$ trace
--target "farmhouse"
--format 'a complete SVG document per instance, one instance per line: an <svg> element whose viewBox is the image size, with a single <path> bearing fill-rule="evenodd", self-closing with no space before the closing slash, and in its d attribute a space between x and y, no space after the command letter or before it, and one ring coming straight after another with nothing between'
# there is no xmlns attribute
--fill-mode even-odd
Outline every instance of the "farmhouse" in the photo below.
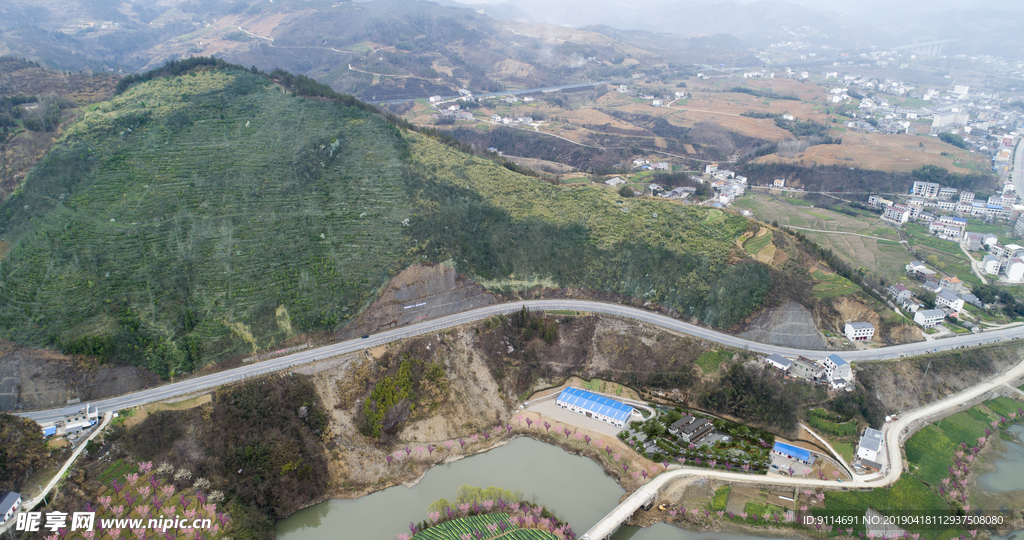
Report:
<svg viewBox="0 0 1024 540"><path fill-rule="evenodd" d="M99 415L97 409L87 404L76 404L65 407L62 412L65 434L71 434L78 433L87 428L97 423Z"/></svg>
<svg viewBox="0 0 1024 540"><path fill-rule="evenodd" d="M8 492L0 502L0 513L2 513L2 519L0 519L0 524L6 523L13 516L21 504L22 500L20 493L13 492Z"/></svg>
<svg viewBox="0 0 1024 540"><path fill-rule="evenodd" d="M901 303L905 300L909 299L912 295L912 292L905 286L901 284L894 284L889 287L888 292L894 299L897 303Z"/></svg>
<svg viewBox="0 0 1024 540"><path fill-rule="evenodd" d="M937 296L935 302L938 307L948 307L954 314L958 313L963 308L964 300L958 297L957 294L949 290L942 290Z"/></svg>
<svg viewBox="0 0 1024 540"><path fill-rule="evenodd" d="M824 362L826 376L830 380L840 378L848 380L852 378L850 365L846 361L836 354L827 356Z"/></svg>
<svg viewBox="0 0 1024 540"><path fill-rule="evenodd" d="M914 319L915 322L925 328L931 328L941 323L945 316L945 313L939 309L930 309L928 310L919 310L915 312Z"/></svg>
<svg viewBox="0 0 1024 540"><path fill-rule="evenodd" d="M865 322L854 322L845 324L844 333L848 339L858 341L868 341L873 337L875 330L872 324Z"/></svg>
<svg viewBox="0 0 1024 540"><path fill-rule="evenodd" d="M775 368L779 369L785 372L791 368L794 362L778 354L772 354L765 358L766 363L771 366Z"/></svg>
<svg viewBox="0 0 1024 540"><path fill-rule="evenodd" d="M873 462L877 461L877 457L882 445L883 437L880 431L867 427L864 431L859 443L857 451L857 458L864 459Z"/></svg>
<svg viewBox="0 0 1024 540"><path fill-rule="evenodd" d="M632 415L634 410L631 406L622 403L616 400L573 387L568 387L561 392L556 400L557 406L613 425L617 427L623 427Z"/></svg>
<svg viewBox="0 0 1024 540"><path fill-rule="evenodd" d="M818 377L821 372L821 367L816 363L811 360L801 357L794 360L789 373L793 376L807 380L812 380Z"/></svg>

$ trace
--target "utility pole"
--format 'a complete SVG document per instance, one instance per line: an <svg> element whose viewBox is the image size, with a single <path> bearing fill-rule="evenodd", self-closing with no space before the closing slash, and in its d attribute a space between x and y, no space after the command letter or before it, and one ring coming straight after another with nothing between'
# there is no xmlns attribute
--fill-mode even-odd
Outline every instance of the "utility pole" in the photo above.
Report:
<svg viewBox="0 0 1024 540"><path fill-rule="evenodd" d="M929 361L926 367L926 370L922 378L926 377L927 373L930 368L931 362Z"/></svg>

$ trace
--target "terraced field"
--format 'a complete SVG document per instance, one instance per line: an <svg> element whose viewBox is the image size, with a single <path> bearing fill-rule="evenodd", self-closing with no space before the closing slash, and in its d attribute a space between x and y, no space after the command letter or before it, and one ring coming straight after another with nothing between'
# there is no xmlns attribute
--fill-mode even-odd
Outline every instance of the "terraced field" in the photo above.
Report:
<svg viewBox="0 0 1024 540"><path fill-rule="evenodd" d="M825 298L848 295L857 292L860 288L845 278L836 274L830 273L826 273L820 270L814 270L811 275L818 282L812 288L814 296Z"/></svg>

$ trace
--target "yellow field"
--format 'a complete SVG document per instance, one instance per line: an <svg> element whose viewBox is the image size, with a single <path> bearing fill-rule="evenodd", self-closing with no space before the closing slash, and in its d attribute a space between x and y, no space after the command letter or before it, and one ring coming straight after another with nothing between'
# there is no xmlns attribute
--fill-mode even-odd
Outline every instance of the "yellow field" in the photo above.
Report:
<svg viewBox="0 0 1024 540"><path fill-rule="evenodd" d="M843 165L860 168L902 172L908 172L925 165L934 165L942 167L952 172L963 173L974 172L966 164L971 163L984 168L984 157L960 149L931 137L901 134L893 135L850 133L836 134L842 138L842 145L816 145L790 159L775 155L764 156L755 161L762 162L791 162L808 161L820 165Z"/></svg>

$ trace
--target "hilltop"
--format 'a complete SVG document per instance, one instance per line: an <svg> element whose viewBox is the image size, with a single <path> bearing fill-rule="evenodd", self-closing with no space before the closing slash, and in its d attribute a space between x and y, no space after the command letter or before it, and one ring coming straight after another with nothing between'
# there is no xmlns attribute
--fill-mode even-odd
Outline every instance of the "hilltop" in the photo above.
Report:
<svg viewBox="0 0 1024 540"><path fill-rule="evenodd" d="M468 155L429 136L401 130L373 110L310 80L277 72L272 76L211 60L196 60L122 82L115 98L88 107L0 209L0 240L11 246L0 264L0 332L10 340L142 366L164 377L190 372L201 366L343 327L363 310L397 271L417 261L446 262L496 292L542 287L606 291L685 314L715 326L729 328L764 303L773 284L772 270L748 257L734 242L752 225L746 218L716 210L647 199L626 199L598 186L558 186L516 173L499 163ZM324 98L300 97L286 88Z"/></svg>

